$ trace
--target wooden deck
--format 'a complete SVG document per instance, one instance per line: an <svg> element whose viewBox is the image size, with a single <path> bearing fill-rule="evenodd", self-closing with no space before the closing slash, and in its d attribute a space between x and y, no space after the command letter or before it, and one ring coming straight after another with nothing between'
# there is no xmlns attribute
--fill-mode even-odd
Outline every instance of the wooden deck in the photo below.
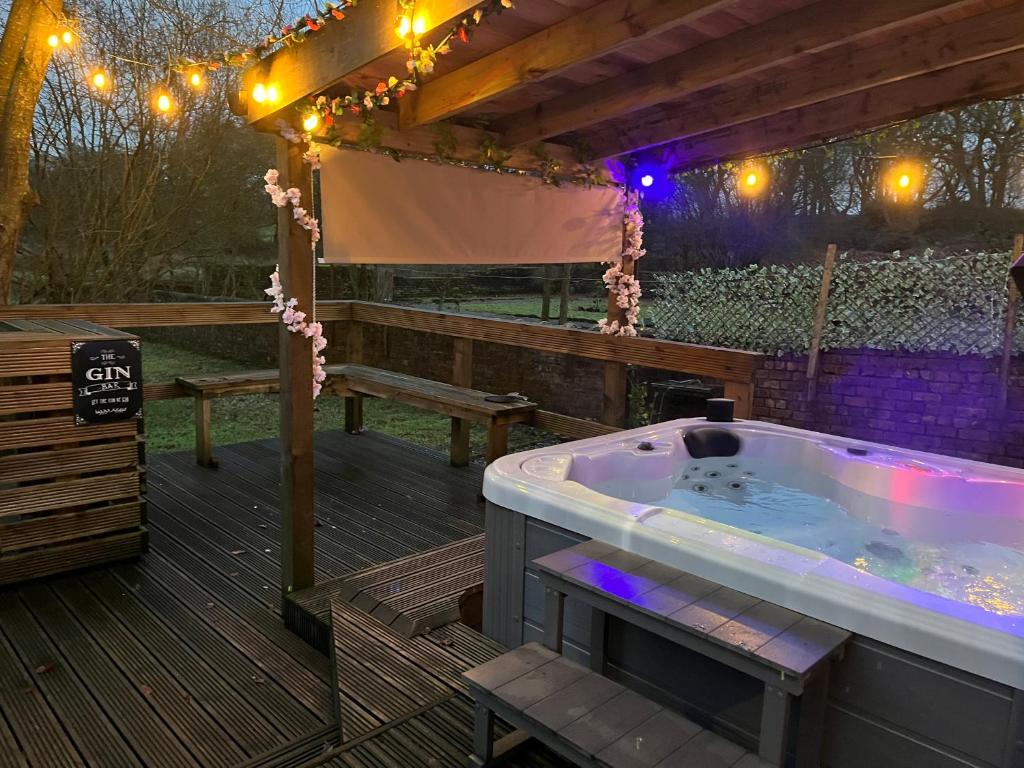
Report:
<svg viewBox="0 0 1024 768"><path fill-rule="evenodd" d="M469 750L472 714L464 701L453 699L393 724L375 725L369 707L364 715L369 727L358 742L339 753L328 659L288 631L281 622L278 583L277 455L273 440L218 448L220 469L197 468L192 452L152 457L148 471L150 551L140 560L0 590L0 763L1 767L314 765L328 759L335 765L385 766L410 765L401 751L414 742L420 751L437 749L436 766L458 765L455 756ZM480 467L452 469L444 456L372 433L357 437L335 432L317 434L317 578L335 577L481 532L483 509L478 499ZM548 764L543 755L533 755L524 765Z"/></svg>

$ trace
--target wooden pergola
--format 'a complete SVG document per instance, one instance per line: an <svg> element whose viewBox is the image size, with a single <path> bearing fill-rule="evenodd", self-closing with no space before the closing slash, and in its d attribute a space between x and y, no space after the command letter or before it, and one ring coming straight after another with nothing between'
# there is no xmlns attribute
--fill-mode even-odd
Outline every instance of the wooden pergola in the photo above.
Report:
<svg viewBox="0 0 1024 768"><path fill-rule="evenodd" d="M812 144L955 106L1024 92L1024 3L1019 0L773 0L518 0L515 9L490 19L476 29L470 45L457 44L416 91L375 114L382 148L434 156L440 120L450 126L450 159L481 163L481 139L508 151L506 166L537 171L540 157L554 158L570 169L577 163L573 147L587 145L599 161L641 155L672 171ZM281 119L295 125L309 97L344 95L405 73L405 50L395 32L395 0L361 0L342 23L330 23L303 43L268 55L245 73L242 104L248 121L259 129L277 133ZM309 340L281 331L281 436L283 471L283 586L286 592L312 584L313 411ZM281 277L287 296L297 297L300 307L313 307L313 260L307 233L284 208L279 215ZM301 160L305 146L278 139L280 186L310 189L310 168ZM478 0L421 0L416 7L437 31L474 10ZM353 116L334 125L341 142L355 145L359 140L362 122ZM243 98L258 83L273 83L281 97L273 105ZM602 350L627 350L637 339L604 337ZM623 378L625 366L609 361L605 378Z"/></svg>

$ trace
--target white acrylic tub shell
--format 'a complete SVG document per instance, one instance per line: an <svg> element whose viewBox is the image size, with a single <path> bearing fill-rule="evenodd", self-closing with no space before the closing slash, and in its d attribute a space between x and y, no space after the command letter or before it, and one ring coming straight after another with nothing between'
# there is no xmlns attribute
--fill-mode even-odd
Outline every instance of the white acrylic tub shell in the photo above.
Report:
<svg viewBox="0 0 1024 768"><path fill-rule="evenodd" d="M686 419L507 456L487 466L483 490L487 500L519 513L605 542L877 640L1017 688L1024 688L1024 617L994 613L869 574L829 556L674 509L621 500L586 487L613 479L636 484L665 482L669 466L689 459L681 437L687 428L708 424L702 419ZM770 455L776 461L797 461L842 483L942 513L959 511L969 525L971 510L995 510L996 522L1019 542L1023 523L1024 471L883 446L748 420L721 425L742 435L744 461L756 463L757 455ZM870 455L859 461L845 450L849 447L870 447ZM653 444L654 451L640 451L635 447L644 440Z"/></svg>

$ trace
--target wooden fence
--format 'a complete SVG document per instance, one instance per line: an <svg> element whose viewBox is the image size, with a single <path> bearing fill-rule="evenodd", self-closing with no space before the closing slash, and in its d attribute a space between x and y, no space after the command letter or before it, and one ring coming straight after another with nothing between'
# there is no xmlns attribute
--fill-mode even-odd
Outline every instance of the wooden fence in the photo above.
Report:
<svg viewBox="0 0 1024 768"><path fill-rule="evenodd" d="M359 329L365 325L378 325L443 335L469 342L458 346L459 353L453 361L453 377L462 386L471 386L467 372L471 367L472 341L501 344L605 362L603 407L600 422L621 427L626 417L626 366L635 365L714 378L724 382L726 396L736 400L736 415L749 418L752 404L753 380L763 354L645 338L614 337L583 330L357 301L317 302L318 321L347 323L349 339L361 336ZM279 322L267 303L255 302L207 303L93 304L69 305L13 305L0 308L0 322L10 319L38 319L85 320L120 329L146 327L263 324ZM591 436L597 424L552 413L538 419L559 428L553 431L572 437ZM144 395L150 400L187 396L175 383L147 383ZM358 351L348 357L359 358Z"/></svg>

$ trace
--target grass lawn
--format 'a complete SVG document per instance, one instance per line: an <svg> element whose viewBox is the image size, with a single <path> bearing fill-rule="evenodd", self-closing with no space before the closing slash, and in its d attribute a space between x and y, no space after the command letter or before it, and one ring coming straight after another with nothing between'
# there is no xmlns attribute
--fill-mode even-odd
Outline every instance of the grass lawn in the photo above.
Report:
<svg viewBox="0 0 1024 768"><path fill-rule="evenodd" d="M214 445L277 437L279 429L277 395L243 395L213 400L212 428ZM364 402L364 422L367 428L392 435L427 447L448 451L450 422L447 417L391 401L366 398ZM154 453L194 449L194 410L192 397L146 402L144 412L147 452ZM178 375L201 374L208 375L246 370L243 364L156 342L146 341L143 345L144 380L148 383L170 382ZM343 398L325 395L315 401L315 430L342 429L344 417ZM552 438L527 427L514 426L510 431L510 451L551 443ZM473 426L471 444L474 457L483 456L486 446L486 432L481 426Z"/></svg>
<svg viewBox="0 0 1024 768"><path fill-rule="evenodd" d="M488 300L472 300L462 301L459 306L460 311L470 313L482 313L541 318L542 296L525 296ZM568 319L572 321L596 321L605 317L607 312L605 302L589 297L570 297ZM554 294L551 301L550 315L553 320L557 320L559 308L559 298Z"/></svg>

